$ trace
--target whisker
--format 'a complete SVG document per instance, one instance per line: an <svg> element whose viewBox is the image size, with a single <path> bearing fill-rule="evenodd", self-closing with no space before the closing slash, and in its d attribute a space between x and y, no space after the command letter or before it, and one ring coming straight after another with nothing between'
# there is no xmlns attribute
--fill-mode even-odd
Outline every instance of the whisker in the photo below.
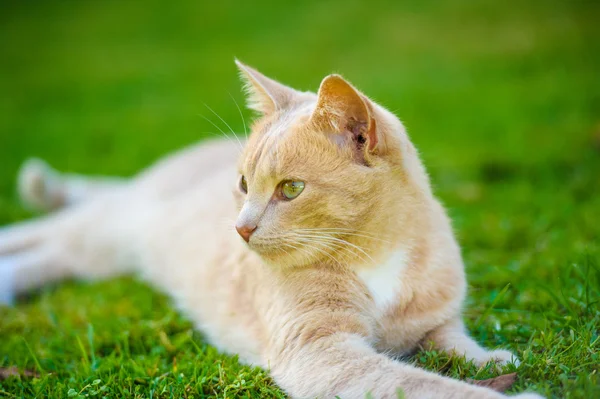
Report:
<svg viewBox="0 0 600 399"><path fill-rule="evenodd" d="M204 106L208 109L224 123L227 128L229 128L230 131L234 137L235 137L239 144L242 149L243 149L243 146L241 142L229 124L218 114L210 107L205 103L204 102Z"/></svg>
<svg viewBox="0 0 600 399"><path fill-rule="evenodd" d="M357 245L351 243L346 240L327 235L323 236L324 235L307 235L305 234L301 236L312 238L318 238L337 242L348 245L360 251L361 252L374 263L376 262L373 259L364 249Z"/></svg>
<svg viewBox="0 0 600 399"><path fill-rule="evenodd" d="M346 235L361 237L379 241L387 243L392 245L392 242L380 238L359 230L352 229L336 228L305 228L303 229L295 229L295 231L319 232L335 234Z"/></svg>
<svg viewBox="0 0 600 399"><path fill-rule="evenodd" d="M290 242L285 242L281 244L284 245L288 247L288 248L292 248L296 250L300 251L308 255L310 259L311 256L312 258L312 254L305 249L306 248L299 247L289 243Z"/></svg>
<svg viewBox="0 0 600 399"><path fill-rule="evenodd" d="M308 245L311 241L306 242L306 241L303 243L296 241L299 244L303 244L304 246L308 246L309 248L314 249L318 251L326 256L341 267L343 267L343 265L329 253L321 248L312 245ZM302 250L302 248L300 247L294 247L297 248L295 249ZM309 254L310 255L311 255L308 251L304 251L304 252ZM290 244L288 243L288 245L292 245Z"/></svg>
<svg viewBox="0 0 600 399"><path fill-rule="evenodd" d="M229 95L234 102L241 118L242 120L243 125L244 129L244 133L247 141L248 139L248 135L247 128L243 114L239 105L233 96L228 92Z"/></svg>
<svg viewBox="0 0 600 399"><path fill-rule="evenodd" d="M296 230L309 231L326 231L331 232L331 231L343 233L352 233L361 234L369 237L378 238L378 236L361 230L355 229L335 227L321 227L317 228L300 228Z"/></svg>
<svg viewBox="0 0 600 399"><path fill-rule="evenodd" d="M291 257L291 254L286 250L284 246L278 246L277 249L279 251L283 251L286 255L287 253L288 257Z"/></svg>
<svg viewBox="0 0 600 399"><path fill-rule="evenodd" d="M347 250L347 248L340 245L341 244L324 242L325 241L312 240L317 244L321 244L326 250L322 250L331 256L328 256L333 260L339 265L342 266L342 263L340 262L331 255L329 251L335 252L337 256L341 256L343 261L346 265L350 265L352 260L353 259L343 252ZM317 246L315 249L319 249Z"/></svg>
<svg viewBox="0 0 600 399"><path fill-rule="evenodd" d="M337 254L342 257L344 262L345 262L349 265L353 263L358 259L361 262L365 263L369 263L368 259L367 259L359 253L355 252L352 248L335 242L325 242L325 245L331 246L335 249Z"/></svg>
<svg viewBox="0 0 600 399"><path fill-rule="evenodd" d="M235 144L239 151L239 146L237 142L232 139L231 136L228 135L221 131L222 132L219 132L203 131L202 134L208 134L215 137L220 138L224 137L228 139L231 142Z"/></svg>
<svg viewBox="0 0 600 399"><path fill-rule="evenodd" d="M242 152L243 154L243 147L241 147L241 144L238 139L237 143L226 133L217 125L212 121L208 118L201 114L198 115L208 122L218 130L222 135L233 143L239 144L240 146L239 150L241 155ZM211 132L207 132L205 133L214 134Z"/></svg>
<svg viewBox="0 0 600 399"><path fill-rule="evenodd" d="M343 251L346 251L358 258L363 262L368 263L368 260L358 253L354 252L352 249L337 242L329 240L326 240L326 237L315 237L315 238L307 236L300 236L296 238L298 241L319 243L323 245L329 249L336 249L340 251L339 253L344 257L344 261L348 262L347 257L343 253Z"/></svg>

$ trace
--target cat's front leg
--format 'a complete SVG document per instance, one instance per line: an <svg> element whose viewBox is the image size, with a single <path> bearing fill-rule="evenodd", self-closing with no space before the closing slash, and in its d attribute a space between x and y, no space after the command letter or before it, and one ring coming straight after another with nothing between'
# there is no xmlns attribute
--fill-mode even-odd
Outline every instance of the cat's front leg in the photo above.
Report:
<svg viewBox="0 0 600 399"><path fill-rule="evenodd" d="M265 300L267 329L270 333L263 357L263 363L269 365L271 373L277 384L295 398L363 398L370 393L373 398L440 399L496 399L507 398L503 394L429 372L398 361L376 351L373 346L374 322L368 311L367 297L356 291L350 276L326 269L302 269L286 275L277 291L285 293L279 301ZM534 394L516 395L521 398L542 398Z"/></svg>
<svg viewBox="0 0 600 399"><path fill-rule="evenodd" d="M479 387L428 372L393 360L382 354L376 353L368 343L366 339L358 334L346 333L334 333L304 342L287 342L286 349L270 362L272 375L277 383L293 398L330 398L337 397L353 399L363 398L368 396L377 398L438 399L502 399L504 395L485 388Z"/></svg>
<svg viewBox="0 0 600 399"><path fill-rule="evenodd" d="M445 377L396 361L376 352L365 337L358 333L342 332L331 332L331 326L317 326L307 327L305 331L295 324L292 334L280 342L285 346L275 352L273 357L266 359L271 368L271 373L278 385L294 398L363 398L369 395L376 398L437 399L500 399L509 397L492 390ZM513 397L521 399L543 399L542 396L532 393L523 393Z"/></svg>
<svg viewBox="0 0 600 399"><path fill-rule="evenodd" d="M457 356L464 356L467 361L472 361L480 367L490 362L495 362L499 367L513 362L517 367L519 363L518 357L508 350L499 349L493 350L488 350L479 345L474 339L469 336L463 322L458 317L452 320L430 332L424 341L424 345L431 345L435 348Z"/></svg>

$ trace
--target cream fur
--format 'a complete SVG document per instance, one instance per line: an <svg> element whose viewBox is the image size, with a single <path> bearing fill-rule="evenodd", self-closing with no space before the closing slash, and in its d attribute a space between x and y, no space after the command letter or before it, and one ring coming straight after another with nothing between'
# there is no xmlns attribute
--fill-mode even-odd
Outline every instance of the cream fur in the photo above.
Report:
<svg viewBox="0 0 600 399"><path fill-rule="evenodd" d="M68 276L97 279L135 271L167 293L219 350L238 355L242 361L269 369L277 384L294 398L361 398L370 391L374 398L393 398L401 388L407 398L503 398L502 394L427 372L388 357L407 354L430 342L439 349L465 356L479 363L511 361L511 352L485 350L467 335L460 317L466 286L461 255L445 211L432 194L426 172L400 121L335 74L324 79L318 94L301 93L271 80L238 62L249 91L252 108L264 114L256 121L240 158L236 142L206 142L168 157L132 180L99 180L61 175L40 162L26 164L19 181L24 203L46 209L63 207L44 218L0 229L0 300L9 301L13 292L19 293ZM287 178L306 182L305 190L293 201L282 201L276 196L278 184ZM233 230L235 224L258 225L247 244ZM247 195L238 188L241 173L249 183ZM517 396L535 398L534 393Z"/></svg>
<svg viewBox="0 0 600 399"><path fill-rule="evenodd" d="M384 312L388 307L394 303L394 299L398 296L401 288L404 270L408 265L408 256L405 250L399 249L391 254L388 259L383 262L375 268L359 269L357 275L367 287L374 301L376 307L380 312Z"/></svg>

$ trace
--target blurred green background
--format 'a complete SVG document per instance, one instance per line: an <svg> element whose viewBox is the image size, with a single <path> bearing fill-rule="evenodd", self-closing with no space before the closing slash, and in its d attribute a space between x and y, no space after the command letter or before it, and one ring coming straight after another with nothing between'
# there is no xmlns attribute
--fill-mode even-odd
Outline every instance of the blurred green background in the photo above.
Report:
<svg viewBox="0 0 600 399"><path fill-rule="evenodd" d="M600 262L600 1L450 1L227 1L5 1L0 2L0 225L31 216L19 206L14 189L15 175L22 160L37 155L62 171L130 175L170 151L218 133L203 117L221 123L205 106L205 102L241 134L243 126L233 99L242 104L234 56L296 89L316 90L321 79L331 72L341 73L367 94L396 113L404 121L433 178L436 191L448 207L463 247L472 288L466 316L475 337L489 346L505 346L518 351L523 359L515 391L529 388L556 397L600 398L598 374ZM234 360L215 353L169 305L166 299L140 284L127 279L90 285L68 283L45 291L13 309L0 309L0 367L15 366L40 370L41 378L0 380L0 395L64 397L72 389L85 395L94 380L114 397L248 396L253 397L280 395L262 372L237 366ZM436 354L426 353L415 360L421 365L456 377L487 376L492 372L457 363L449 366Z"/></svg>

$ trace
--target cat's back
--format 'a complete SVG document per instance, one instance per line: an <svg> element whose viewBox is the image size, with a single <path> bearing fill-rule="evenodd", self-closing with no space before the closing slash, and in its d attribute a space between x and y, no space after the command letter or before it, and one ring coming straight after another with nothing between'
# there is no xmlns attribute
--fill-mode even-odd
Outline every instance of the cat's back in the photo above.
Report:
<svg viewBox="0 0 600 399"><path fill-rule="evenodd" d="M211 141L203 141L175 152L163 158L139 174L136 179L136 189L161 198L169 198L179 195L183 192L196 188L208 179L225 170L234 168L241 153L243 143L230 140L215 140Z"/></svg>

